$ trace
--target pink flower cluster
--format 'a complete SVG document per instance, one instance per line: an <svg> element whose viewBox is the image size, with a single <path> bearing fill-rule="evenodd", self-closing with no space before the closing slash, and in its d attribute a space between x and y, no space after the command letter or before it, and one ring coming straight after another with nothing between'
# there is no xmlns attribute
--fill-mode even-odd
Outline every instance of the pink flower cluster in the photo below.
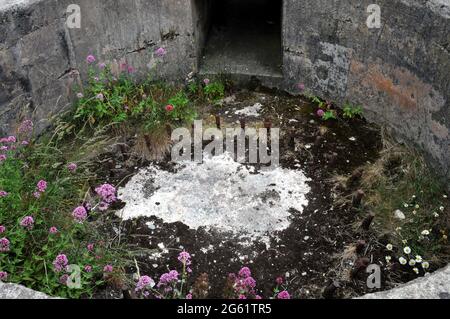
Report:
<svg viewBox="0 0 450 319"><path fill-rule="evenodd" d="M154 280L151 277L147 276L141 276L139 279L135 289L136 292L145 292L145 290L153 288L155 284Z"/></svg>
<svg viewBox="0 0 450 319"><path fill-rule="evenodd" d="M34 218L31 216L26 216L20 221L20 225L25 228L29 230L31 230L33 228L34 224Z"/></svg>
<svg viewBox="0 0 450 319"><path fill-rule="evenodd" d="M178 282L179 273L175 270L173 270L166 273L165 273L162 275L161 276L159 282L157 286L158 288L162 287L166 287L176 283L177 282Z"/></svg>
<svg viewBox="0 0 450 319"><path fill-rule="evenodd" d="M87 211L85 207L83 206L77 206L72 213L72 215L74 218L78 223L82 223L86 220L88 215L87 216Z"/></svg>
<svg viewBox="0 0 450 319"><path fill-rule="evenodd" d="M0 272L0 281L6 281L8 276L7 272L1 271Z"/></svg>
<svg viewBox="0 0 450 319"><path fill-rule="evenodd" d="M69 163L67 166L67 169L71 172L73 173L76 172L77 168L77 164L73 163Z"/></svg>
<svg viewBox="0 0 450 319"><path fill-rule="evenodd" d="M185 251L184 251L179 254L178 259L180 262L186 266L192 265L191 264L191 257L189 253Z"/></svg>
<svg viewBox="0 0 450 319"><path fill-rule="evenodd" d="M6 238L1 238L0 241L0 252L8 252L10 249L10 241Z"/></svg>
<svg viewBox="0 0 450 319"><path fill-rule="evenodd" d="M1 234L5 232L6 232L6 227L2 225L0 225L0 234Z"/></svg>
<svg viewBox="0 0 450 319"><path fill-rule="evenodd" d="M158 48L155 52L155 54L156 56L161 58L162 57L166 55L167 54L167 50L165 48L162 47Z"/></svg>
<svg viewBox="0 0 450 319"><path fill-rule="evenodd" d="M59 272L64 271L67 269L68 261L67 255L61 254L57 256L53 262L53 264L55 272Z"/></svg>
<svg viewBox="0 0 450 319"><path fill-rule="evenodd" d="M252 277L251 270L247 267L243 267L238 273L238 275L232 274L228 275L230 280L234 281L234 288L237 295L239 299L247 299L248 296L255 296L256 300L261 298L256 294L256 280Z"/></svg>
<svg viewBox="0 0 450 319"><path fill-rule="evenodd" d="M8 193L5 191L0 191L0 198L2 198L8 196Z"/></svg>
<svg viewBox="0 0 450 319"><path fill-rule="evenodd" d="M285 291L281 291L279 294L278 292L277 299L290 299L290 295L287 291L283 290Z"/></svg>
<svg viewBox="0 0 450 319"><path fill-rule="evenodd" d="M58 229L57 228L53 226L53 227L50 228L49 231L50 234L54 234L53 235L58 233Z"/></svg>
<svg viewBox="0 0 450 319"><path fill-rule="evenodd" d="M113 186L109 184L105 184L98 186L95 190L95 191L102 201L99 205L99 210L104 211L108 209L110 205L116 201L117 200L116 193L116 188Z"/></svg>
<svg viewBox="0 0 450 319"><path fill-rule="evenodd" d="M34 123L30 120L24 120L20 125L18 129L18 132L22 134L28 134L32 133L34 125Z"/></svg>
<svg viewBox="0 0 450 319"><path fill-rule="evenodd" d="M103 271L106 273L112 273L113 271L113 266L111 265L105 265Z"/></svg>
<svg viewBox="0 0 450 319"><path fill-rule="evenodd" d="M38 191L42 193L46 191L47 187L47 182L44 180L40 180L37 185Z"/></svg>
<svg viewBox="0 0 450 319"><path fill-rule="evenodd" d="M88 55L86 58L86 62L89 64L91 64L95 62L96 60L95 56L93 55Z"/></svg>
<svg viewBox="0 0 450 319"><path fill-rule="evenodd" d="M10 136L6 137L0 138L0 143L16 143L17 141L16 137L14 136Z"/></svg>

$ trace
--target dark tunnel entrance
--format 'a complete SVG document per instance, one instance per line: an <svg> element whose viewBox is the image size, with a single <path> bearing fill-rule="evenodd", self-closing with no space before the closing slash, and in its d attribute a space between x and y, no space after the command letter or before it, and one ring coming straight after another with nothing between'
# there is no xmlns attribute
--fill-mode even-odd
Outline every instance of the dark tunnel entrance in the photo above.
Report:
<svg viewBox="0 0 450 319"><path fill-rule="evenodd" d="M282 71L282 44L281 40L282 16L282 0L196 0L202 1L203 17L202 39L203 45L200 63L201 67L201 73L208 74L216 74L220 73L231 74L239 74L265 76L281 76Z"/></svg>

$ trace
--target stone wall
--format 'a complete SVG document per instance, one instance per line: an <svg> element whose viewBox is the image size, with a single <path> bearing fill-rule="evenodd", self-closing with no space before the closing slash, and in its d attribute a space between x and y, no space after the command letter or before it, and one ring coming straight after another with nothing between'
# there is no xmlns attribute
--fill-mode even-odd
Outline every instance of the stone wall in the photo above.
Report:
<svg viewBox="0 0 450 319"><path fill-rule="evenodd" d="M50 118L70 106L73 95L72 90L79 81L78 72L84 80L87 68L85 60L88 54L94 54L100 61L113 62L117 65L123 62L130 63L138 72L138 76L147 76L155 61L152 53L159 46L164 46L168 53L156 70L159 75L172 80L184 79L188 73L195 69L197 62L194 38L192 32L192 11L188 1L181 0L48 0L9 0L0 6L0 136L13 131L18 120L33 117L39 131L47 126ZM81 7L81 29L66 28L67 6L74 3Z"/></svg>
<svg viewBox="0 0 450 319"><path fill-rule="evenodd" d="M304 82L309 90L315 94L340 103L349 102L362 105L368 118L384 126L400 139L404 140L422 150L440 174L450 179L450 0L283 0L283 30L284 82L282 88L295 93L297 83ZM154 64L153 51L158 46L164 46L168 52L164 63L157 68L157 75L172 80L183 80L189 72L198 70L199 57L207 35L208 15L208 0L2 0L0 9L0 135L13 131L18 120L31 117L37 122L39 131L47 126L50 118L70 106L74 84L85 78L86 70L85 57L90 53L95 54L99 60L116 63L127 62L136 68L142 78ZM82 17L81 29L68 29L65 24L67 6L72 3L80 4ZM382 28L370 30L366 25L368 5L374 2L382 8Z"/></svg>
<svg viewBox="0 0 450 319"><path fill-rule="evenodd" d="M348 101L353 104L362 105L367 117L390 130L397 138L407 141L422 150L441 175L450 178L450 0L364 0L360 1L344 0L285 0L284 7L283 41L284 45L284 69L285 85L288 90L295 91L296 83L303 82L315 94L342 103ZM380 29L369 29L366 23L368 15L367 6L376 2L381 8L382 25Z"/></svg>

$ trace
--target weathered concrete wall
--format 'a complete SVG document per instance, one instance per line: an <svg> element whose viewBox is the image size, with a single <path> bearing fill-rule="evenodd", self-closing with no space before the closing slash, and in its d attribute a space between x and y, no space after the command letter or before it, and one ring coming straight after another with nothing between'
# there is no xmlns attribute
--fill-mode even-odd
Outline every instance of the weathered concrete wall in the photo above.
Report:
<svg viewBox="0 0 450 319"><path fill-rule="evenodd" d="M85 59L88 54L95 54L100 61L121 63L126 61L137 70L139 76L146 76L155 62L153 52L159 46L165 47L168 53L164 58L164 63L157 65L157 74L174 80L183 78L196 67L195 42L192 33L192 12L189 1L181 0L42 0L16 0L2 3L0 10L0 135L12 132L18 120L31 117L36 120L38 130L48 126L48 119L70 105L71 90L79 80L76 74L80 72L82 79L87 69ZM78 4L81 8L81 29L68 29L66 25L67 8L69 4Z"/></svg>
<svg viewBox="0 0 450 319"><path fill-rule="evenodd" d="M414 144L423 150L438 171L450 180L450 0L364 0L360 1L346 0L284 0L284 74L287 88L293 91L297 83L302 82L315 94L342 103L346 101L363 106L367 117L390 130L399 138ZM378 29L369 29L366 23L368 15L366 7L374 2L381 7L382 28Z"/></svg>
<svg viewBox="0 0 450 319"><path fill-rule="evenodd" d="M295 92L296 83L303 82L314 94L342 103L346 101L363 106L367 117L391 130L394 135L415 145L425 153L441 175L450 177L450 0L284 0L283 28L284 82L282 88ZM153 50L158 46L165 46L168 52L163 64L157 68L159 76L174 80L183 80L190 71L196 71L208 27L208 0L4 0L0 5L0 133L13 132L15 123L22 118L32 116L38 123L38 128L42 130L48 123L48 118L70 105L71 87L80 80L75 74L79 71L83 80L86 69L85 56L91 52L103 61L127 62L136 68L143 77L154 63ZM69 29L65 26L66 8L71 2L81 5L82 24L80 29ZM370 30L366 25L368 5L375 2L382 8L382 28Z"/></svg>

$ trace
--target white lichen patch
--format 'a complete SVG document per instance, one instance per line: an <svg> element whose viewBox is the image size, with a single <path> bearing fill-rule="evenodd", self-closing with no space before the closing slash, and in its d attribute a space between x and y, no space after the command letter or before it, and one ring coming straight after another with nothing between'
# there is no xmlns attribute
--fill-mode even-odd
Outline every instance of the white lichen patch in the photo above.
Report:
<svg viewBox="0 0 450 319"><path fill-rule="evenodd" d="M235 112L236 115L241 115L251 117L258 117L260 114L261 110L263 106L261 103L255 103L254 105L246 107Z"/></svg>
<svg viewBox="0 0 450 319"><path fill-rule="evenodd" d="M166 171L153 166L143 169L123 188L119 189L119 198L127 204L119 214L122 218L127 220L143 216L155 216L167 223L181 222L193 229L202 227L254 240L258 239L268 242L269 236L274 232L286 229L290 225L291 207L300 213L307 204L306 195L311 188L307 185L308 178L299 170L291 170L280 168L262 170L258 172L252 167L247 167L234 161L227 153L223 155L205 159L203 164L188 162L179 165L175 173Z"/></svg>

